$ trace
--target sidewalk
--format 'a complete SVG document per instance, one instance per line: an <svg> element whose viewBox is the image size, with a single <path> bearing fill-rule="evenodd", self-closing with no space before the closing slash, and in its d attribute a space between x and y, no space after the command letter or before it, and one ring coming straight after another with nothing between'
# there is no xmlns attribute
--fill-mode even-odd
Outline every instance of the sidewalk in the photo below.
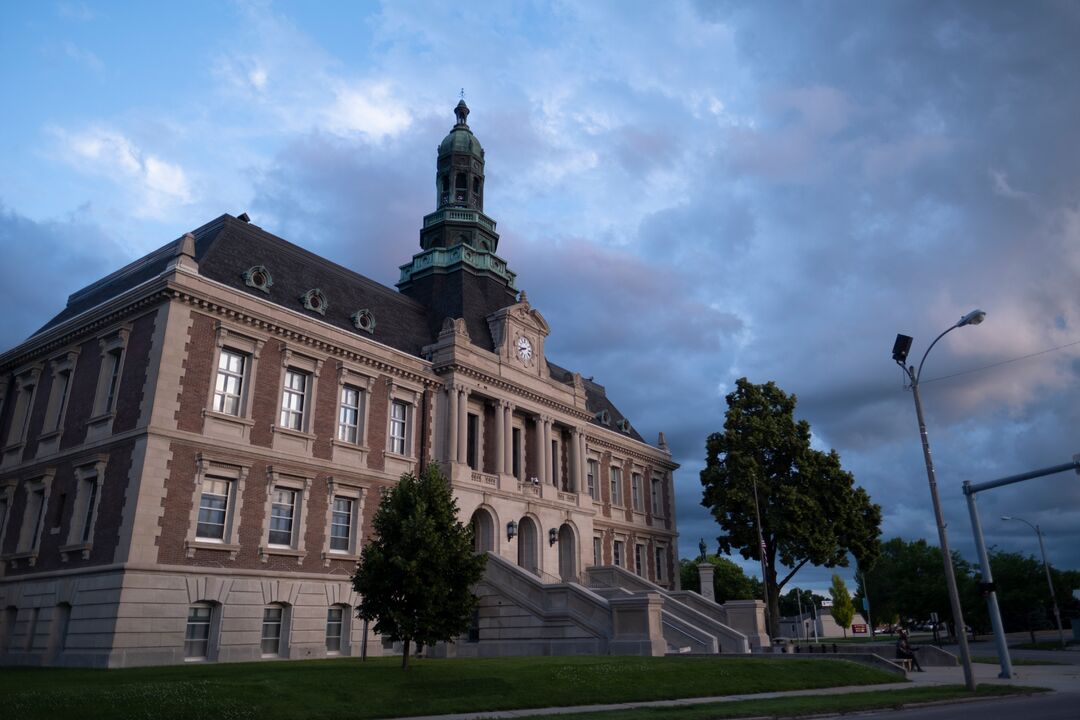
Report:
<svg viewBox="0 0 1080 720"><path fill-rule="evenodd" d="M673 707L752 700L765 700L784 697L843 695L909 688L915 685L964 684L963 669L959 666L950 668L932 667L921 673L916 672L909 675L909 681L874 685L848 686L805 690L690 698L684 699L559 707L537 708L398 718L394 720L497 720L546 715L554 715L654 707ZM973 667L978 684L986 683L1024 685L1049 688L1056 691L1080 694L1080 666L1024 666L1014 669L1014 678L1007 680L997 678L999 666L975 663Z"/></svg>

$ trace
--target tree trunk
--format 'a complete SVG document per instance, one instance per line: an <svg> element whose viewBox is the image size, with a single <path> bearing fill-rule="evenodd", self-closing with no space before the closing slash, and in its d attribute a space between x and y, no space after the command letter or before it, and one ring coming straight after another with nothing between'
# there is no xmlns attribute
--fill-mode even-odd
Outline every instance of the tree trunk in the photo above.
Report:
<svg viewBox="0 0 1080 720"><path fill-rule="evenodd" d="M404 638L403 642L403 646L402 669L407 671L408 667L408 660L410 653L411 638Z"/></svg>
<svg viewBox="0 0 1080 720"><path fill-rule="evenodd" d="M768 574L768 632L770 637L775 639L779 634L779 600L781 588L777 584L777 579L775 570L770 562L767 570Z"/></svg>

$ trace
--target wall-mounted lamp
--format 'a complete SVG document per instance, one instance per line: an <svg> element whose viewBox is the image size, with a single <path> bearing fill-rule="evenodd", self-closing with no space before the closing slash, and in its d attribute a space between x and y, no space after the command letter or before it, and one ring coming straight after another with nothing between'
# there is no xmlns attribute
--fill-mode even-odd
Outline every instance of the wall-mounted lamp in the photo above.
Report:
<svg viewBox="0 0 1080 720"><path fill-rule="evenodd" d="M540 483L537 476L532 476L531 479L533 485L536 486Z"/></svg>
<svg viewBox="0 0 1080 720"><path fill-rule="evenodd" d="M507 537L508 541L512 540L516 536L518 527L516 521L512 520L507 523Z"/></svg>
<svg viewBox="0 0 1080 720"><path fill-rule="evenodd" d="M549 545L554 545L558 540L558 531L554 528L549 528Z"/></svg>

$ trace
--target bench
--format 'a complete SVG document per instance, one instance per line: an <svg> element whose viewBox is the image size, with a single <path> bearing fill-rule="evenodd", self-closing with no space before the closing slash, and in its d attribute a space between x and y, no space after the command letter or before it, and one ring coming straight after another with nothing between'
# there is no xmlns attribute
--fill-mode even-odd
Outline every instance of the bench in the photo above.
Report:
<svg viewBox="0 0 1080 720"><path fill-rule="evenodd" d="M913 672L913 660L910 658L896 658L894 662L901 665L907 673Z"/></svg>

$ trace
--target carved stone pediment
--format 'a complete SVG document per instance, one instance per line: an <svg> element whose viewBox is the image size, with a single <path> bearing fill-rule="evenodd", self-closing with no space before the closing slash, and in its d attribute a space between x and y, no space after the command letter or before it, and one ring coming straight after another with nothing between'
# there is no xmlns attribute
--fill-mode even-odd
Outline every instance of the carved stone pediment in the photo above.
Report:
<svg viewBox="0 0 1080 720"><path fill-rule="evenodd" d="M523 291L518 303L501 309L487 317L488 325L493 339L496 352L502 362L511 364L525 370L538 371L542 368L546 369L543 352L544 340L550 332L549 326L542 314L530 305Z"/></svg>

